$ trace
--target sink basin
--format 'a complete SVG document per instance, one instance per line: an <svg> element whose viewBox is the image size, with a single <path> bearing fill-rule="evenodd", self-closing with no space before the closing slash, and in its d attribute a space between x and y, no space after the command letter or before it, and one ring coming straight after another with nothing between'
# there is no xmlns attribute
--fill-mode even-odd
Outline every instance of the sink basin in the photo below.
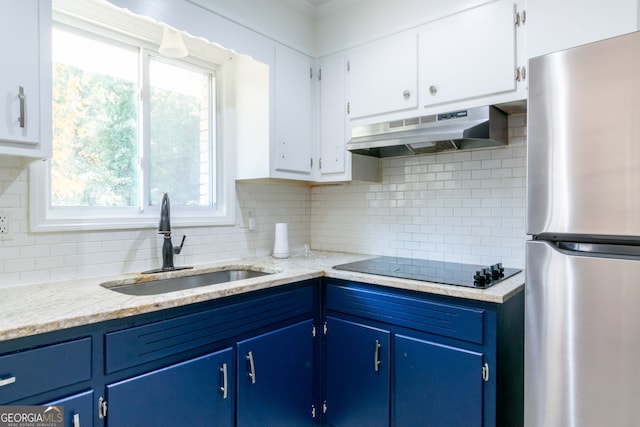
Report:
<svg viewBox="0 0 640 427"><path fill-rule="evenodd" d="M215 271L187 276L153 280L149 281L130 284L118 284L118 282L108 282L100 284L103 287L124 294L137 296L150 295L156 295L176 291L223 283L269 275L274 273L250 269L242 269L234 269Z"/></svg>

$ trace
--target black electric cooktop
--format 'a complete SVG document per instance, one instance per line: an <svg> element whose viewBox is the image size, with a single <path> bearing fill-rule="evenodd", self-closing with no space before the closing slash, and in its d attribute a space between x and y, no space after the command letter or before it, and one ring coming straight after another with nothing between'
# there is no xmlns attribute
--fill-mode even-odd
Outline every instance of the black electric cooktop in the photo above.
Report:
<svg viewBox="0 0 640 427"><path fill-rule="evenodd" d="M501 263L490 265L477 265L418 259L383 256L367 260L333 266L335 269L364 273L445 284L477 288L487 288L520 272L522 270L507 268L503 268Z"/></svg>

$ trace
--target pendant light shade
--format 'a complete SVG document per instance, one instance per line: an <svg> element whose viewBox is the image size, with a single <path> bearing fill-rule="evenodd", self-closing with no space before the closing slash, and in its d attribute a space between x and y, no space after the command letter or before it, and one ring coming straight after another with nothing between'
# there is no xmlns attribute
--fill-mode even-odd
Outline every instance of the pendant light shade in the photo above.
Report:
<svg viewBox="0 0 640 427"><path fill-rule="evenodd" d="M181 58L186 57L189 53L184 43L181 33L167 26L164 25L162 41L158 52L165 57L176 58Z"/></svg>

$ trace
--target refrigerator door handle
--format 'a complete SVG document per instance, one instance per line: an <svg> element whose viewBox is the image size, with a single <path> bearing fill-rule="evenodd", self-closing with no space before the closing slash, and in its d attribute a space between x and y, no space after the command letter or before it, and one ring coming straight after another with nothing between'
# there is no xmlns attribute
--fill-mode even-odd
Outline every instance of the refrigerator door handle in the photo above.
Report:
<svg viewBox="0 0 640 427"><path fill-rule="evenodd" d="M564 250L586 254L592 254L618 256L636 256L640 257L640 246L614 244L596 243L574 242L562 241L557 243L558 248Z"/></svg>

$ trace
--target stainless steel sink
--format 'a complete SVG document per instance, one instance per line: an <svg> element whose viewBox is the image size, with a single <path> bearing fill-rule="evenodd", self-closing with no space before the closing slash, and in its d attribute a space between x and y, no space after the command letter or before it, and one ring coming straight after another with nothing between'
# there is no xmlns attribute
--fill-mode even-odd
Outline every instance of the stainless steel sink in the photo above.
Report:
<svg viewBox="0 0 640 427"><path fill-rule="evenodd" d="M273 272L268 272L251 269L235 269L223 270L197 274L187 276L153 280L129 284L120 284L117 282L108 282L100 284L103 287L121 293L134 296L155 295L176 291L201 287L216 284L226 283L234 281L264 276L265 275L273 274Z"/></svg>

